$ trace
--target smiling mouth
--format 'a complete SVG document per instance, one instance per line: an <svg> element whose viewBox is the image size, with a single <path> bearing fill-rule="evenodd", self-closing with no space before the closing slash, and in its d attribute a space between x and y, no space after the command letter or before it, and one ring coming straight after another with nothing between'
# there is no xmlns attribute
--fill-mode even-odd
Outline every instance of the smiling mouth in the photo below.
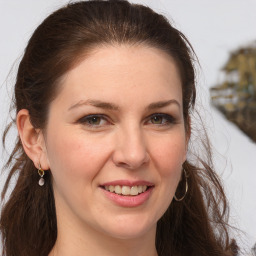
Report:
<svg viewBox="0 0 256 256"><path fill-rule="evenodd" d="M142 193L143 193L148 190L151 186L142 185L134 186L129 187L131 186L114 185L111 185L107 186L102 186L103 189L112 193L125 196L136 196Z"/></svg>

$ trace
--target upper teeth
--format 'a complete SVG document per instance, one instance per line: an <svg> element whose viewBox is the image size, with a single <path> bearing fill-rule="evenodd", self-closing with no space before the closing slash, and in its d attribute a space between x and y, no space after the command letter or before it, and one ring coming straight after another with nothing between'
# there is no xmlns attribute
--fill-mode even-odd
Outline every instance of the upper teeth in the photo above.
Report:
<svg viewBox="0 0 256 256"><path fill-rule="evenodd" d="M127 186L116 185L116 186L111 185L109 186L105 186L104 188L109 191L117 194L128 195L137 195L141 193L146 191L147 187L146 185L132 186L133 187Z"/></svg>

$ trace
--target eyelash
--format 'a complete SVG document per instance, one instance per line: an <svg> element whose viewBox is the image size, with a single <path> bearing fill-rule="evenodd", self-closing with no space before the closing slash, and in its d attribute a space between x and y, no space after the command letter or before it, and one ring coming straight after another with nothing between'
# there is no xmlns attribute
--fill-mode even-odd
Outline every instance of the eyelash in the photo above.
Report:
<svg viewBox="0 0 256 256"><path fill-rule="evenodd" d="M160 113L155 113L157 114L153 114L149 116L148 120L149 120L153 121L151 120L156 117L159 118L159 117L166 120L164 123L159 124L155 124L151 123L154 125L162 126L166 126L174 124L178 123L177 122L177 121L172 115Z"/></svg>
<svg viewBox="0 0 256 256"><path fill-rule="evenodd" d="M79 119L78 122L78 123L87 125L89 127L98 128L102 126L100 125L91 124L90 121L92 121L93 118L100 118L100 122L102 120L109 122L109 123L112 123L108 121L108 119L105 115L97 114L90 114L92 115L88 115Z"/></svg>
<svg viewBox="0 0 256 256"><path fill-rule="evenodd" d="M158 126L169 126L177 123L177 119L172 116L168 114L159 113L155 113L146 118L147 119L146 123L150 121L152 122L150 124ZM96 128L96 129L101 127L105 125L97 124L91 124L90 121L92 121L94 117L95 118L100 118L100 122L103 120L111 124L111 123L108 118L104 115L100 114L93 114L80 118L77 122L77 123L84 124L89 127ZM161 122L163 120L165 120L164 123L156 124L152 123L153 118L161 118Z"/></svg>

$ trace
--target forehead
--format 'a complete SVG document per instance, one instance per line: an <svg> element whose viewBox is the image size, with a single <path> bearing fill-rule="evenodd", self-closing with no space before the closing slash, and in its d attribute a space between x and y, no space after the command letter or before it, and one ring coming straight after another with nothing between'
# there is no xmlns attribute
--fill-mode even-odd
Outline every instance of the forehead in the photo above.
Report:
<svg viewBox="0 0 256 256"><path fill-rule="evenodd" d="M128 93L133 92L133 96L147 94L150 100L154 96L162 98L166 95L167 91L173 94L181 100L182 96L181 81L178 68L172 57L163 51L146 45L106 45L108 46L96 47L72 69L66 73L62 80L61 87L58 97L66 97L68 101L73 100L78 101L82 96L89 97L106 97L109 95L116 95L117 99L121 97L126 97Z"/></svg>

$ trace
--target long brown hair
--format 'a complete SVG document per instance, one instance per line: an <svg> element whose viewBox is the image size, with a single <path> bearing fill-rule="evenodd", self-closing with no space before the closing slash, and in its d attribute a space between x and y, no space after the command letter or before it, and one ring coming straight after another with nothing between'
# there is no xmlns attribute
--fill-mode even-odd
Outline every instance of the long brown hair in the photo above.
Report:
<svg viewBox="0 0 256 256"><path fill-rule="evenodd" d="M179 69L182 81L183 105L186 133L191 132L190 115L194 107L196 96L194 63L195 55L191 46L185 36L171 25L165 17L154 12L150 8L120 0L99 1L95 0L71 3L50 15L36 30L29 41L19 67L15 87L15 105L16 113L22 109L28 109L31 122L35 128L44 129L47 124L48 106L57 94L59 81L63 75L75 65L94 47L100 45L123 44L142 44L154 47L166 52L174 59ZM156 246L159 256L176 255L208 255L235 255L237 249L234 242L230 241L228 234L227 216L228 208L224 191L211 163L211 153L209 143L205 143L205 149L209 158L205 160L198 158L197 164L187 160L184 167L188 176L187 180L189 189L185 198L180 202L174 200L157 224ZM47 172L45 185L43 190L37 185L38 177L37 170L32 162L24 152L19 136L13 151L6 164L5 168L9 168L10 172L2 193L4 199L12 177L17 174L17 182L1 213L1 227L4 256L47 256L55 244L57 236L57 227L55 205L50 172ZM182 179L176 192L177 195L184 193L186 178ZM5 129L3 140L4 143L10 126Z"/></svg>

